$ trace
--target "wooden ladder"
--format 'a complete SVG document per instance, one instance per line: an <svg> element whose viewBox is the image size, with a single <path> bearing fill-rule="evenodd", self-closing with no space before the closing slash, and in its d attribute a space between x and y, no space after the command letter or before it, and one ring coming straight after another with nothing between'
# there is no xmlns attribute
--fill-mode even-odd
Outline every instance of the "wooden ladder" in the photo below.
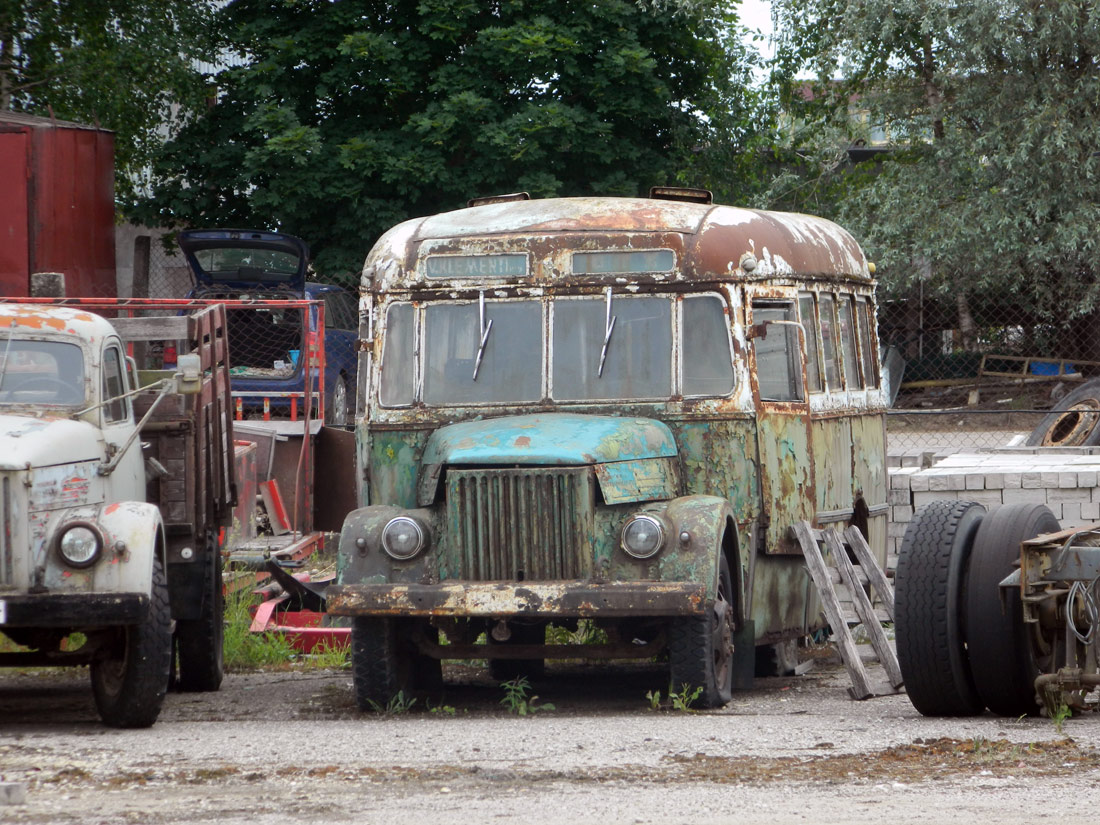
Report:
<svg viewBox="0 0 1100 825"><path fill-rule="evenodd" d="M892 587L874 558L861 532L855 527L849 527L842 536L837 529L814 530L806 520L793 524L792 529L803 551L808 569L820 595L825 615L837 640L842 658L853 684L848 693L857 701L876 696L896 694L902 687L903 681L895 652L890 646L881 624L863 587L859 573L849 558L844 538L859 562L859 568L881 600L890 621L894 620L894 595ZM876 656L886 672L888 683L872 686L852 636L831 576L820 547L823 541L850 596L857 616L866 629Z"/></svg>

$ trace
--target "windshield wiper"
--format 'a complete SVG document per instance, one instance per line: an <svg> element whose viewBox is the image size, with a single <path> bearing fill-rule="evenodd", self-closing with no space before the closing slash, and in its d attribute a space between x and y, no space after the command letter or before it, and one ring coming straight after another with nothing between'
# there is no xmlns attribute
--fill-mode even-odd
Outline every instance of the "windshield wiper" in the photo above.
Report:
<svg viewBox="0 0 1100 825"><path fill-rule="evenodd" d="M612 291L610 286L606 291L605 337L604 338L598 368L598 377L602 377L602 373L609 345L617 317L611 315L612 297Z"/></svg>
<svg viewBox="0 0 1100 825"><path fill-rule="evenodd" d="M491 329L493 322L491 318L486 325L485 312L485 304L484 293L482 290L479 294L480 342L476 357L472 380L476 381L482 361L484 351Z"/></svg>

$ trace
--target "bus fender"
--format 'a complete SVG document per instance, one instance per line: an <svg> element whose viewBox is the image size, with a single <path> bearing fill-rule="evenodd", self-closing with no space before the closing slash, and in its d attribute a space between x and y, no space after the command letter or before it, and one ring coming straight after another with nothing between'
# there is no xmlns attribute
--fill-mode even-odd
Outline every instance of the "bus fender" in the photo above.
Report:
<svg viewBox="0 0 1100 825"><path fill-rule="evenodd" d="M745 586L748 558L740 545L733 511L729 502L721 497L705 495L691 495L670 500L664 510L663 516L670 529L659 563L661 581L701 581L707 585L708 598L714 598L717 590L719 559L725 554L732 575L736 601L735 616L738 627L747 619Z"/></svg>

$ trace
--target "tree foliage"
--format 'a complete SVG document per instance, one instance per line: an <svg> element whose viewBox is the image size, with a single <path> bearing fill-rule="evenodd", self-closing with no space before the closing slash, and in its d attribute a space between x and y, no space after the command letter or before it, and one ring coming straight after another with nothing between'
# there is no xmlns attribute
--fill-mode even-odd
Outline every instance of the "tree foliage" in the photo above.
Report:
<svg viewBox="0 0 1100 825"><path fill-rule="evenodd" d="M833 214L858 232L879 264L886 288L899 293L922 274L929 289L973 298L992 294L1026 307L1047 320L1092 314L1100 296L1095 230L1100 214L1100 7L1087 0L1002 0L978 3L936 2L932 0L777 0L781 31L786 32L778 67L804 120L804 147L824 146L808 135L826 136L835 151L836 130L859 108L887 127L894 150L840 186L841 195L832 200ZM837 167L810 162L811 172L797 182L804 192L837 185ZM818 78L812 95L796 93L806 88L789 81L796 69L813 68ZM790 188L777 194L798 197L798 189Z"/></svg>
<svg viewBox="0 0 1100 825"><path fill-rule="evenodd" d="M219 102L168 146L156 169L158 184L145 212L147 222L259 225L295 233L311 241L317 268L330 273L356 271L376 236L399 220L462 206L469 197L522 190L537 196L644 193L652 183L729 181L737 164L726 147L749 136L748 53L740 46L735 23L716 3L552 0L421 0L415 3L368 0L235 0L223 10L220 27L244 60L218 76Z"/></svg>
<svg viewBox="0 0 1100 825"><path fill-rule="evenodd" d="M115 131L119 197L126 199L171 128L202 102L206 88L196 61L210 56L212 45L208 29L213 10L212 0L0 0L0 110L12 110L93 124Z"/></svg>

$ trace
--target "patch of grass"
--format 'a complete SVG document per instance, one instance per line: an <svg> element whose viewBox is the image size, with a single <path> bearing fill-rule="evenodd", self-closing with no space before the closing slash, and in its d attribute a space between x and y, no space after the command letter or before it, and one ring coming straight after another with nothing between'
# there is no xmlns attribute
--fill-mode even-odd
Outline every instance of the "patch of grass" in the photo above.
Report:
<svg viewBox="0 0 1100 825"><path fill-rule="evenodd" d="M26 652L28 648L17 644L8 637L2 633L0 633L0 653Z"/></svg>
<svg viewBox="0 0 1100 825"><path fill-rule="evenodd" d="M662 695L660 691L647 691L645 695L651 710L655 711L663 709L669 709L684 712L690 712L693 704L697 702L702 693L702 687L690 688L685 682L678 692L674 690L673 685L669 686L667 701L662 702Z"/></svg>
<svg viewBox="0 0 1100 825"><path fill-rule="evenodd" d="M316 646L306 658L302 664L320 669L345 669L350 668L350 645L336 645L326 639Z"/></svg>
<svg viewBox="0 0 1100 825"><path fill-rule="evenodd" d="M1063 700L1050 710L1050 717L1055 727L1056 731L1060 734L1064 733L1064 724L1066 720L1072 717L1072 708Z"/></svg>
<svg viewBox="0 0 1100 825"><path fill-rule="evenodd" d="M521 716L532 715L539 711L556 709L554 705L550 703L538 704L536 695L529 695L530 685L527 678L523 676L501 683L506 695L499 701L509 712Z"/></svg>
<svg viewBox="0 0 1100 825"><path fill-rule="evenodd" d="M384 705L374 701L370 701L371 709L378 713L383 713L389 715L398 715L408 713L417 701L415 697L406 697L403 691L399 691Z"/></svg>
<svg viewBox="0 0 1100 825"><path fill-rule="evenodd" d="M278 667L289 667L296 657L296 652L286 638L277 634L263 634L250 632L252 617L251 609L259 602L259 598L246 590L227 594L225 604L224 659L226 670L233 671Z"/></svg>
<svg viewBox="0 0 1100 825"><path fill-rule="evenodd" d="M568 628L555 625L548 625L546 638L548 644L567 645L588 645L607 644L609 639L605 631L596 625L594 621L587 619L578 620L576 631Z"/></svg>

